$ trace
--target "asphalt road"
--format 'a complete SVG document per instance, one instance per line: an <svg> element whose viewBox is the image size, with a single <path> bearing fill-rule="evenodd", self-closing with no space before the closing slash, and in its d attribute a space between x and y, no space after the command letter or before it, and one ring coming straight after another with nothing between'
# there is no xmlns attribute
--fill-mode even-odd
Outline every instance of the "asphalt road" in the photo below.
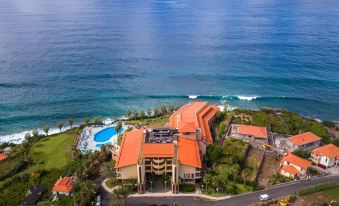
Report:
<svg viewBox="0 0 339 206"><path fill-rule="evenodd" d="M339 176L331 176L329 177L323 177L315 179L309 180L304 180L296 183L285 185L278 186L267 189L233 197L225 200L217 201L210 201L203 199L198 199L191 197L184 197L180 196L172 197L134 197L128 198L127 202L127 206L147 206L153 204L161 205L163 204L171 206L175 203L180 206L203 206L207 205L220 206L238 206L247 205L259 201L258 196L262 194L266 193L270 195L272 199L288 195L291 195L306 187L313 186L322 183L335 182L339 185Z"/></svg>

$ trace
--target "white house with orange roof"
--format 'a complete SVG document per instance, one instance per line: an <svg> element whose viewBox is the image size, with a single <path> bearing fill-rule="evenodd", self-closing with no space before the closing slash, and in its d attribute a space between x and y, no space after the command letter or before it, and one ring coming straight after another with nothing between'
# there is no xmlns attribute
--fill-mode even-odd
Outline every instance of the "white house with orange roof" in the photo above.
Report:
<svg viewBox="0 0 339 206"><path fill-rule="evenodd" d="M321 140L321 138L311 132L308 132L293 136L292 136L288 138L286 144L288 145L288 149L289 151L293 151L299 149L305 150L308 149L312 149L320 146Z"/></svg>
<svg viewBox="0 0 339 206"><path fill-rule="evenodd" d="M339 147L338 147L335 145L331 144L327 144L327 145L316 148L312 151L311 158L312 161L321 167L325 168L329 167L333 167L333 166L337 167L339 164Z"/></svg>
<svg viewBox="0 0 339 206"><path fill-rule="evenodd" d="M58 180L55 184L52 190L53 194L57 194L68 195L66 196L70 195L74 187L74 178L70 177L65 177L58 179Z"/></svg>
<svg viewBox="0 0 339 206"><path fill-rule="evenodd" d="M262 127L256 126L246 125L232 124L231 127L231 131L230 135L234 137L239 138L245 141L251 142L255 142L264 144L268 143L268 136L267 129L266 127Z"/></svg>
<svg viewBox="0 0 339 206"><path fill-rule="evenodd" d="M311 164L311 162L307 160L295 155L291 153L288 153L287 155L283 157L280 163L281 169L280 167L279 174L280 174L287 177L295 178L296 176L300 177L304 177L307 175L307 171Z"/></svg>

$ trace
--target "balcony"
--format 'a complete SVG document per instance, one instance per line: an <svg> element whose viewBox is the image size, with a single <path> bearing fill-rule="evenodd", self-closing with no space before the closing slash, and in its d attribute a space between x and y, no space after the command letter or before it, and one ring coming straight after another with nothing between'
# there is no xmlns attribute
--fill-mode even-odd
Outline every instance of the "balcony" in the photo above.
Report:
<svg viewBox="0 0 339 206"><path fill-rule="evenodd" d="M163 164L165 161L165 159L154 159L151 161L155 164Z"/></svg>

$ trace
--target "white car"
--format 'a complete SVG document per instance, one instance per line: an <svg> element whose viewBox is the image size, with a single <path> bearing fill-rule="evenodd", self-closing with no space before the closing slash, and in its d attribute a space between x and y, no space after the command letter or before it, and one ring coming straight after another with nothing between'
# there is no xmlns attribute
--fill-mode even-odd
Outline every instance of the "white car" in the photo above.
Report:
<svg viewBox="0 0 339 206"><path fill-rule="evenodd" d="M259 196L259 199L262 201L270 200L271 199L269 195L267 194L263 194Z"/></svg>

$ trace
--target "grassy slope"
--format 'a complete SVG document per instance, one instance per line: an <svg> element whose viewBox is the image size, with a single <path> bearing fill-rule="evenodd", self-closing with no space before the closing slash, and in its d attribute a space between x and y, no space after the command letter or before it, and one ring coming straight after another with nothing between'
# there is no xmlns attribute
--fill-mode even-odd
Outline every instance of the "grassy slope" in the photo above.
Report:
<svg viewBox="0 0 339 206"><path fill-rule="evenodd" d="M34 144L30 152L30 155L35 163L40 163L30 168L30 170L41 169L48 170L54 168L59 168L63 167L68 164L71 160L71 153L72 145L75 140L76 136L76 130L72 130L64 133L55 135L41 139L38 143Z"/></svg>
<svg viewBox="0 0 339 206"><path fill-rule="evenodd" d="M164 117L160 117L160 118L145 119L144 121L140 120L132 120L126 121L127 123L134 124L146 124L146 122L148 126L155 127L161 127L167 123L168 123L168 118Z"/></svg>

